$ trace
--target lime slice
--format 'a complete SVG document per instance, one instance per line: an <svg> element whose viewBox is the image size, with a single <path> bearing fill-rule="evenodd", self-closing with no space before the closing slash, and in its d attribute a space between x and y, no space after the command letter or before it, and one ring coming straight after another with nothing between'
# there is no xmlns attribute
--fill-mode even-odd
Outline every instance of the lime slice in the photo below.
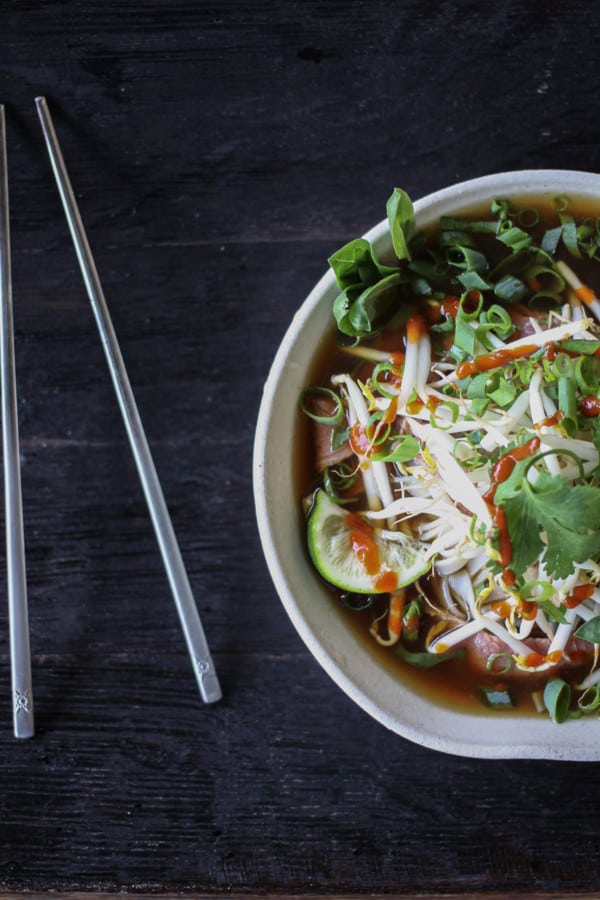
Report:
<svg viewBox="0 0 600 900"><path fill-rule="evenodd" d="M426 560L422 543L402 533L398 533L398 541L383 540L366 521L336 505L323 490L318 490L308 521L307 530L308 549L315 567L328 582L341 589L355 593L386 593L411 583L430 569L431 562Z"/></svg>

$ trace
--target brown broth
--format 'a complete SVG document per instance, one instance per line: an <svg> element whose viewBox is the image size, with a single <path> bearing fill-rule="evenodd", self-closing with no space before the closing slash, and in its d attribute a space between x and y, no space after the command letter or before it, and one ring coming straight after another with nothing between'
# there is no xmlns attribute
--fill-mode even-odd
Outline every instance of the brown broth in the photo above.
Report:
<svg viewBox="0 0 600 900"><path fill-rule="evenodd" d="M326 585L345 623L371 656L417 693L442 706L464 712L498 715L498 711L485 705L480 688L508 686L514 703L512 714L531 714L535 709L532 697L532 687L528 682L503 682L502 676L484 676L470 666L467 659L452 659L430 669L418 668L407 663L396 655L393 648L382 646L369 633L370 625L384 607L357 611L350 610L340 601L340 593L330 586ZM297 492L299 499L310 495L320 484L311 437L311 424L307 417L299 414L294 441L296 458ZM311 366L307 385L327 385L330 375L341 370L349 370L348 357L336 344L335 323L322 342ZM533 233L534 236L557 224L557 216L547 197L529 198L522 208L535 207L540 214L540 223ZM596 219L600 214L600 203L589 201L575 202L570 198L568 212L579 223L585 218ZM600 292L600 264L581 259L577 261L577 272L582 280ZM488 204L460 214L459 218L476 220L490 217ZM569 674L569 680L575 681L583 675L582 669ZM409 649L422 650L422 641ZM430 229L430 236L435 234L436 229ZM485 238L480 246L485 249ZM311 565L307 552L307 565Z"/></svg>

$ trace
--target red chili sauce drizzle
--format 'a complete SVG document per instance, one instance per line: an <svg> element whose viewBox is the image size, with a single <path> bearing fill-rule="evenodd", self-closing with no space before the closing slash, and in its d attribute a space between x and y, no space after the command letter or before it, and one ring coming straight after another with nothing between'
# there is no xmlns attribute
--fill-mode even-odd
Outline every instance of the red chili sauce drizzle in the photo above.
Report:
<svg viewBox="0 0 600 900"><path fill-rule="evenodd" d="M380 592L391 592L396 589L398 580L397 575L393 572L383 567L377 544L374 538L372 529L359 515L348 513L347 518L350 529L350 539L351 549L356 558L361 562L367 573L374 578L374 589Z"/></svg>

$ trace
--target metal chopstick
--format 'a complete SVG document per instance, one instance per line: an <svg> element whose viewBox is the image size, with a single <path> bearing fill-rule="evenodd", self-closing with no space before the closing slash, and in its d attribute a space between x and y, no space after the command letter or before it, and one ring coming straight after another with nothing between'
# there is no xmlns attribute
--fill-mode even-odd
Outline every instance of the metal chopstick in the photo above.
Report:
<svg viewBox="0 0 600 900"><path fill-rule="evenodd" d="M15 365L10 236L5 110L0 106L0 343L2 428L4 472L7 572L14 737L28 738L34 735L34 722L24 538Z"/></svg>
<svg viewBox="0 0 600 900"><path fill-rule="evenodd" d="M94 261L45 97L37 97L35 101L52 167L85 284L95 317L109 368L160 549L202 698L207 703L220 700L221 690L187 575L145 434Z"/></svg>

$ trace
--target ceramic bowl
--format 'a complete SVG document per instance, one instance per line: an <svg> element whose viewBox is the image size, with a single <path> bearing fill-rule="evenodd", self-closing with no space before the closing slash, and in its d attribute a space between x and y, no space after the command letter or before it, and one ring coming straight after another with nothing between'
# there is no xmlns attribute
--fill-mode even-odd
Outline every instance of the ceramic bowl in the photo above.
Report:
<svg viewBox="0 0 600 900"><path fill-rule="evenodd" d="M556 725L548 717L504 712L493 715L453 711L416 692L395 673L388 671L350 627L307 559L303 524L294 487L294 443L299 391L307 384L307 372L325 334L332 326L332 304L337 292L334 276L330 271L321 278L296 313L282 341L265 384L255 435L253 470L256 516L265 557L277 592L295 628L316 660L344 692L373 718L397 734L426 747L458 755L485 758L539 758L569 760L592 760L600 758L599 721L590 717ZM600 175L562 170L530 170L495 174L456 184L420 199L414 204L417 228L431 225L442 215L459 213L496 197L554 196L561 194L600 201ZM386 219L365 234L383 258L392 249Z"/></svg>

